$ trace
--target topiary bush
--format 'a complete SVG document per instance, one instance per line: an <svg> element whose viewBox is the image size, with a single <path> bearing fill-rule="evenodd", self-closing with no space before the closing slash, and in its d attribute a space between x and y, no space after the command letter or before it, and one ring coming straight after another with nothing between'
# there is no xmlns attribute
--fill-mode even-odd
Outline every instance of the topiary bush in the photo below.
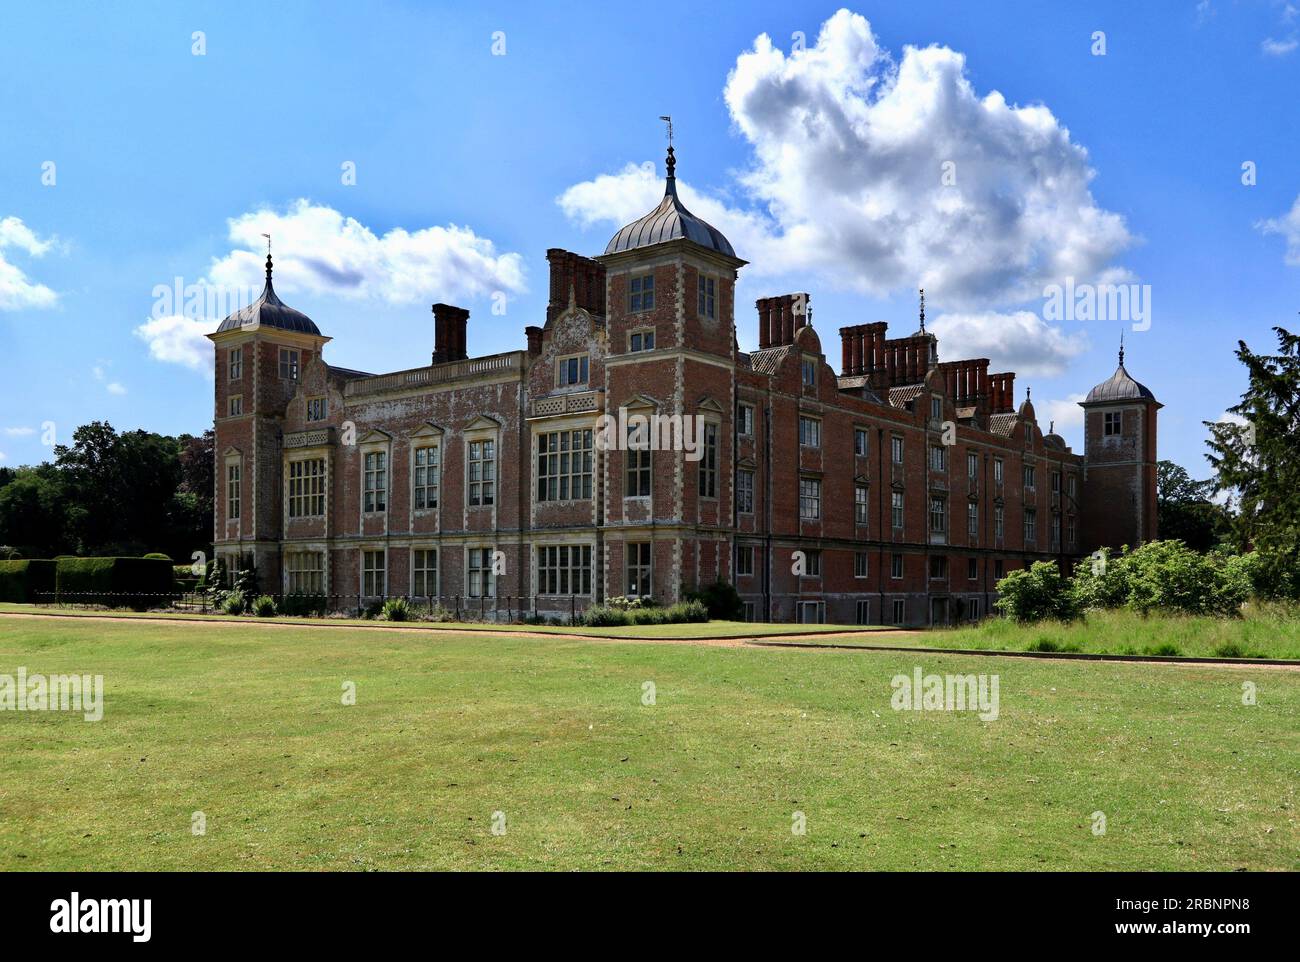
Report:
<svg viewBox="0 0 1300 962"><path fill-rule="evenodd" d="M53 560L28 559L0 561L0 601L19 603L49 602L53 600L50 596L55 590L56 564Z"/></svg>
<svg viewBox="0 0 1300 962"><path fill-rule="evenodd" d="M57 600L61 603L99 604L109 607L127 607L142 610L167 600L174 594L172 565L170 560L128 557L85 558L63 557L56 560L55 589Z"/></svg>

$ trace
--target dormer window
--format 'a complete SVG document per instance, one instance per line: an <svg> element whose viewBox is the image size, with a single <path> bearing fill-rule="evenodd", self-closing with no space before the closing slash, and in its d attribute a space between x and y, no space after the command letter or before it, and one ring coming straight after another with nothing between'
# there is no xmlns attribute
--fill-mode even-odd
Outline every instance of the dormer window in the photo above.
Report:
<svg viewBox="0 0 1300 962"><path fill-rule="evenodd" d="M306 403L306 420L310 422L325 420L328 412L327 401L326 397L309 398Z"/></svg>
<svg viewBox="0 0 1300 962"><path fill-rule="evenodd" d="M814 387L816 383L817 366L815 360L805 357L801 363L801 372L802 384L806 387Z"/></svg>
<svg viewBox="0 0 1300 962"><path fill-rule="evenodd" d="M651 311L654 307L654 276L650 274L631 278L630 285L629 312Z"/></svg>
<svg viewBox="0 0 1300 962"><path fill-rule="evenodd" d="M943 417L943 403L942 398L936 395L931 397L931 419L934 421L942 421Z"/></svg>
<svg viewBox="0 0 1300 962"><path fill-rule="evenodd" d="M562 387L587 384L589 379L589 356L585 354L558 359L558 385Z"/></svg>

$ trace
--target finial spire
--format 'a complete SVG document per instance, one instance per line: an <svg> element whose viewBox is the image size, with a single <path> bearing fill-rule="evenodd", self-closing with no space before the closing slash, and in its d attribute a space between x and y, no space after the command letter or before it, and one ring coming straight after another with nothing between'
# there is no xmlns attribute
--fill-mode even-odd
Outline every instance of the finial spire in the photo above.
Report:
<svg viewBox="0 0 1300 962"><path fill-rule="evenodd" d="M272 271L271 242L271 235L268 233L261 233L267 240L266 278L269 286L271 281Z"/></svg>
<svg viewBox="0 0 1300 962"><path fill-rule="evenodd" d="M666 194L671 193L675 194L675 163L674 149L672 145L673 137L673 125L671 115L661 115L659 119L666 123L666 131L669 144L667 151L666 166L666 175L667 179Z"/></svg>
<svg viewBox="0 0 1300 962"><path fill-rule="evenodd" d="M1120 367L1123 367L1125 354L1124 347L1124 333L1121 329L1120 347L1119 350L1119 363Z"/></svg>
<svg viewBox="0 0 1300 962"><path fill-rule="evenodd" d="M925 335L925 304L924 289L919 289L920 299L919 315L920 321L920 333Z"/></svg>

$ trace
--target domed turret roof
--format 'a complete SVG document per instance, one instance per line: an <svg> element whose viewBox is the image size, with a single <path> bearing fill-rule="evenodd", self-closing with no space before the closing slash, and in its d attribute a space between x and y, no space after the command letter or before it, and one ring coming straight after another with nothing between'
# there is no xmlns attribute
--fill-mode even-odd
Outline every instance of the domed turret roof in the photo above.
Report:
<svg viewBox="0 0 1300 962"><path fill-rule="evenodd" d="M269 252L266 263L266 282L262 293L256 300L225 318L215 333L220 333L252 326L269 327L318 336L322 334L314 322L304 314L284 304L274 292L272 284L272 261Z"/></svg>
<svg viewBox="0 0 1300 962"><path fill-rule="evenodd" d="M664 198L657 207L642 217L620 229L608 243L604 254L611 254L649 246L679 239L685 239L730 257L736 256L731 244L721 232L689 211L678 197L676 189L674 151L670 145L666 162L667 172Z"/></svg>
<svg viewBox="0 0 1300 962"><path fill-rule="evenodd" d="M1140 400L1156 401L1155 396L1149 389L1131 377L1124 367L1124 351L1122 345L1119 354L1119 364L1117 370L1109 379L1094 387L1085 398L1084 404Z"/></svg>

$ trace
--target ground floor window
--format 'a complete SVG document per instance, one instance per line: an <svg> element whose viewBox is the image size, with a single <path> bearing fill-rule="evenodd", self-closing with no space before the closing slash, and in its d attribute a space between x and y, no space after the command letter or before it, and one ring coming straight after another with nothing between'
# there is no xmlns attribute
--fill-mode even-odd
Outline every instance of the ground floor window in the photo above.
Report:
<svg viewBox="0 0 1300 962"><path fill-rule="evenodd" d="M652 592L652 567L651 542L643 543L627 543L626 548L626 568L625 595L631 597L649 597Z"/></svg>
<svg viewBox="0 0 1300 962"><path fill-rule="evenodd" d="M757 622L757 607L755 602L751 601L744 601L742 604L742 617L745 622Z"/></svg>
<svg viewBox="0 0 1300 962"><path fill-rule="evenodd" d="M906 619L905 608L905 600L901 599L895 599L892 603L892 620L894 625L903 625Z"/></svg>
<svg viewBox="0 0 1300 962"><path fill-rule="evenodd" d="M469 597L495 597L495 581L493 575L492 564L493 548L471 548L467 550L467 592Z"/></svg>
<svg viewBox="0 0 1300 962"><path fill-rule="evenodd" d="M305 594L318 595L324 593L324 554L320 552L294 552L286 555L287 587L288 594Z"/></svg>
<svg viewBox="0 0 1300 962"><path fill-rule="evenodd" d="M802 601L797 603L797 622L803 624L818 624L823 622L822 612L823 610L821 602L813 601Z"/></svg>
<svg viewBox="0 0 1300 962"><path fill-rule="evenodd" d="M870 601L858 601L856 604L856 621L858 624L865 625L870 623Z"/></svg>
<svg viewBox="0 0 1300 962"><path fill-rule="evenodd" d="M437 596L437 549L413 549L412 554L412 597L432 598Z"/></svg>
<svg viewBox="0 0 1300 962"><path fill-rule="evenodd" d="M590 545L546 545L537 547L538 593L545 595L591 595L591 577L592 549Z"/></svg>
<svg viewBox="0 0 1300 962"><path fill-rule="evenodd" d="M385 552L382 550L362 551L363 560L362 568L363 595L370 597L379 597L384 595L386 590L386 579Z"/></svg>

